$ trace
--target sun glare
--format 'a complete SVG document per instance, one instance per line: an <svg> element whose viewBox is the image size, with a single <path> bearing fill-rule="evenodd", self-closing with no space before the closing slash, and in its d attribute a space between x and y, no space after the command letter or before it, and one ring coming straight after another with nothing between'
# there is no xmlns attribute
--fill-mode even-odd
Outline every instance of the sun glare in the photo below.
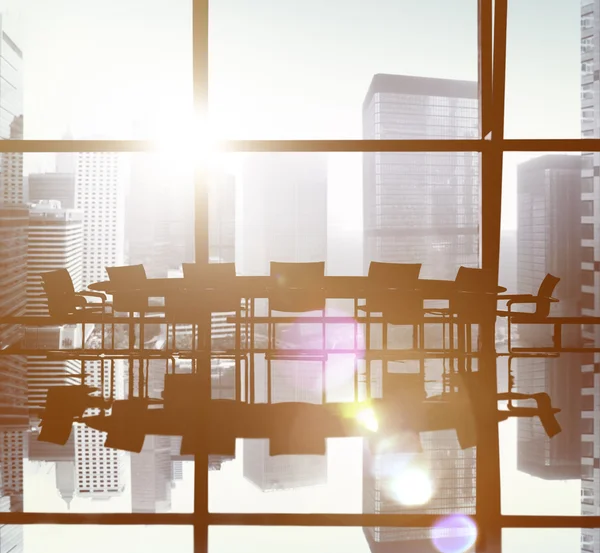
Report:
<svg viewBox="0 0 600 553"><path fill-rule="evenodd" d="M424 469L416 467L406 467L399 475L394 478L392 485L392 492L400 503L406 506L416 506L425 504L430 500L433 494L433 487L432 482L428 474Z"/></svg>
<svg viewBox="0 0 600 553"><path fill-rule="evenodd" d="M356 414L356 418L359 423L363 425L366 429L372 432L378 432L379 424L374 411L372 408L365 408L360 411Z"/></svg>
<svg viewBox="0 0 600 553"><path fill-rule="evenodd" d="M223 155L219 148L219 142L208 124L198 118L181 119L177 121L171 121L164 124L153 140L163 163L174 169L183 167L187 171L192 172L196 169L205 169L209 171L215 171L221 169L223 164Z"/></svg>

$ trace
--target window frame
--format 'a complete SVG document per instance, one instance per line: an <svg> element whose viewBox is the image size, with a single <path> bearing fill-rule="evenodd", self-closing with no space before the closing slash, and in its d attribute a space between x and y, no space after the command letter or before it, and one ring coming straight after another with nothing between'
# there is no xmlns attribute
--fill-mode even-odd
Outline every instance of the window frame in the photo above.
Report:
<svg viewBox="0 0 600 553"><path fill-rule="evenodd" d="M434 140L239 140L222 142L221 147L226 152L457 152L473 151L481 153L481 265L498 273L503 156L505 152L600 152L600 139L504 139L504 126L507 0L478 0L479 72L480 104L480 139ZM400 527L431 526L438 520L438 515L286 514L260 514L210 513L208 507L208 455L197 455L195 460L194 513L152 514L0 513L0 524L192 525L194 530L194 553L208 553L208 529L210 525L321 526L393 526ZM477 508L475 518L479 528L479 543L488 552L501 553L501 529L506 528L592 528L600 526L600 516L536 516L502 515L500 507L500 482L498 428L481 439L478 449L477 474ZM69 140L0 140L0 152L44 153L69 152L144 152L156 150L156 145L148 141L121 140L85 141ZM192 0L194 110L200 121L206 113L209 82L208 73L208 58L209 0ZM208 263L208 204L206 178L201 169L195 169L195 252L197 262ZM482 355L482 367L486 368L486 377L480 392L492 401L496 392L496 357L494 348L488 348L490 353ZM482 340L494 343L494 328L481 329ZM495 22L492 45L492 20ZM211 325L208 318L203 324Z"/></svg>

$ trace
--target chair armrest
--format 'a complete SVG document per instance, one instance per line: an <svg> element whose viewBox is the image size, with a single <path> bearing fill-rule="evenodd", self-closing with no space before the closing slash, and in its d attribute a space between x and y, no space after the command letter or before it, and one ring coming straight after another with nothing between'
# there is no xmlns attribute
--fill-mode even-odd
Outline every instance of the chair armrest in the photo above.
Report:
<svg viewBox="0 0 600 553"><path fill-rule="evenodd" d="M559 302L559 300L555 298L550 297L550 298L534 296L525 296L526 297L520 298L512 299L507 302L507 306L518 304L523 304L548 302L555 303Z"/></svg>
<svg viewBox="0 0 600 553"><path fill-rule="evenodd" d="M96 297L101 299L103 303L105 303L107 299L106 295L102 292L90 291L82 291L74 293L76 296L80 296L83 297L87 296L92 297Z"/></svg>
<svg viewBox="0 0 600 553"><path fill-rule="evenodd" d="M499 295L498 294L497 299L503 301L520 300L524 300L538 297L532 294L506 294L504 295Z"/></svg>

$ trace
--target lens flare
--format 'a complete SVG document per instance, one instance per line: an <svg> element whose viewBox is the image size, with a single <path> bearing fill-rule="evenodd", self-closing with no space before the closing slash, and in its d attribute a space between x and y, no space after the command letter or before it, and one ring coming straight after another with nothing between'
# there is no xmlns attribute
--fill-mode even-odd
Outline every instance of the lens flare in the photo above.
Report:
<svg viewBox="0 0 600 553"><path fill-rule="evenodd" d="M467 553L471 551L475 544L477 537L477 528L475 522L468 516L457 515L443 518L438 522L432 530L432 542L436 549L441 553Z"/></svg>
<svg viewBox="0 0 600 553"><path fill-rule="evenodd" d="M363 425L366 429L372 432L378 432L379 424L374 411L372 408L365 408L360 411L356 414L356 418L359 423Z"/></svg>
<svg viewBox="0 0 600 553"><path fill-rule="evenodd" d="M409 506L414 506L423 505L429 501L433 494L433 485L428 473L422 468L408 466L401 473L394 478L392 485L393 494L402 505Z"/></svg>

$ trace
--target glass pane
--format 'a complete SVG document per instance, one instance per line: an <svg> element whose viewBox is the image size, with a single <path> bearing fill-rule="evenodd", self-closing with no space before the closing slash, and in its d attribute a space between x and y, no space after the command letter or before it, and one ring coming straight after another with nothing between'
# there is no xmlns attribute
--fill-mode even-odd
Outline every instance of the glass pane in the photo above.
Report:
<svg viewBox="0 0 600 553"><path fill-rule="evenodd" d="M237 202L235 256L238 275L254 278L271 274L271 262L295 263L324 261L326 276L366 276L371 261L422 263L421 277L453 280L460 265L479 266L479 156L475 154L290 154L226 155L220 161L220 170L234 178ZM369 512L472 512L474 507L475 450L461 450L453 432L425 433L421 440L424 452L418 455L402 450L395 455L366 449L361 439L329 439L323 455L270 455L268 440L238 440L236 459L211 476L210 511L243 512L326 512L352 513ZM254 344L263 350L252 355L254 382L244 383L244 391L257 402L323 402L347 402L362 394L362 385L355 384L355 375L366 371L366 361L351 348L365 349L365 331L361 324L355 336L354 324L326 324L327 360L267 359L268 330L266 322L254 326ZM320 324L277 324L276 333L278 348L311 348L322 340ZM232 213L213 210L211 214L212 247L231 251L229 233L221 234ZM428 396L441 391L444 365L440 359L428 359L425 368ZM410 348L410 328L390 325L387 347ZM327 315L354 317L353 301L344 298L326 300ZM396 373L419 372L419 363L413 360L393 361L385 361L386 371ZM371 394L381 394L383 361L371 361ZM421 484L412 491L420 497L406 499L402 481L414 475ZM430 325L425 339L438 348L442 338L441 325ZM370 348L382 348L381 327L372 330ZM267 315L267 300L255 300L255 315ZM213 262L224 261L225 255L214 255Z"/></svg>
<svg viewBox="0 0 600 553"><path fill-rule="evenodd" d="M58 551L66 553L79 553L83 549L94 553L100 553L109 550L115 553L128 553L132 551L159 551L172 548L183 553L191 553L193 549L193 530L191 526L148 526L132 525L120 526L68 525L32 525L21 527L7 527L9 532L20 532L23 545L14 549L6 549L15 553L31 553L48 550L48 543Z"/></svg>
<svg viewBox="0 0 600 553"><path fill-rule="evenodd" d="M597 66L598 46L593 44L593 36L597 29L597 3L587 0L568 2L545 2L541 0L516 0L511 2L508 11L506 75L506 92L505 137L510 138L566 138L593 137L597 126L594 122L598 112ZM553 59L552 64L540 63L544 59ZM534 20L540 24L531 25Z"/></svg>
<svg viewBox="0 0 600 553"><path fill-rule="evenodd" d="M361 1L330 1L326 7L314 0L299 5L292 1L274 2L263 0L249 4L241 0L218 0L210 3L210 112L212 131L219 136L240 139L472 138L478 136L477 111L477 4L475 0L415 2L379 0L370 2L367 10Z"/></svg>
<svg viewBox="0 0 600 553"><path fill-rule="evenodd" d="M17 79L20 84L10 100L11 105L19 98L23 105L25 139L100 139L160 138L180 136L191 112L192 92L192 64L191 1L140 0L79 2L75 0L59 0L55 2L9 0L7 10L3 11L2 30L8 33L12 50L2 46L2 75ZM5 64L6 52L12 57Z"/></svg>
<svg viewBox="0 0 600 553"><path fill-rule="evenodd" d="M434 529L429 528L325 527L314 528L308 527L209 527L209 553L223 553L237 550L241 547L250 553L283 549L299 553L308 549L317 553L325 553L331 551L345 551L349 553L366 553L380 551L432 551L459 553L471 551L477 535L474 523L469 517L448 517L442 519Z"/></svg>
<svg viewBox="0 0 600 553"><path fill-rule="evenodd" d="M580 529L530 528L532 529L503 529L502 534L502 553L518 553L522 551L527 551L533 553L584 553L596 551L598 542L597 535L597 530Z"/></svg>
<svg viewBox="0 0 600 553"><path fill-rule="evenodd" d="M3 154L10 160L17 159L25 174L14 171L2 180L3 188L18 191L0 207L0 244L2 269L0 279L0 316L20 313L41 316L49 312L39 275L51 270L68 269L75 291L107 278L105 266L143 263L149 277L167 277L172 270L179 269L181 262L193 259L192 171L182 158L168 151L155 154ZM180 454L180 442L165 436L147 436L141 453L129 453L104 447L105 434L76 423L65 446L38 441L39 416L45 404L48 390L58 385L78 385L83 370L85 383L102 389L105 396L121 400L138 391L138 376L130 378L127 359L108 361L50 358L31 350L71 350L84 344L91 351L102 346L102 325L87 324L83 333L80 325L32 327L3 326L0 330L1 349L19 341L29 351L22 356L0 356L0 449L3 487L11 511L138 512L190 512L193 504L193 459ZM158 400L164 389L165 360L151 360L147 368L147 395ZM109 326L105 330L106 344L122 350L130 344L127 327L117 325L113 334ZM145 325L145 345L155 348L166 337L166 327L158 325ZM18 195L29 203L19 204Z"/></svg>
<svg viewBox="0 0 600 553"><path fill-rule="evenodd" d="M539 418L518 418L501 423L502 509L507 514L548 515L596 515L598 498L595 490L597 479L597 441L594 436L596 383L594 352L563 352L557 357L548 357L548 348L557 348L557 336L562 336L562 349L598 346L598 326L589 323L564 325L560 331L547 324L527 324L532 314L575 317L597 315L597 267L595 251L595 188L597 181L594 170L596 154L506 154L503 197L503 223L501 245L501 278L512 293L537 295L543 280L549 274L561 278L555 289L547 292L559 302L532 304L522 297L523 303L513 304L512 309L523 312L518 323L511 324L512 347L521 348L520 357L510 358L510 375L514 381L513 390L527 394L548 393L554 407L562 410L555 417L563 430L550 439ZM509 381L509 369L507 357L499 360L499 373L505 390ZM499 330L499 351L506 351L508 327L506 315ZM524 400L521 406L535 406L531 400Z"/></svg>

